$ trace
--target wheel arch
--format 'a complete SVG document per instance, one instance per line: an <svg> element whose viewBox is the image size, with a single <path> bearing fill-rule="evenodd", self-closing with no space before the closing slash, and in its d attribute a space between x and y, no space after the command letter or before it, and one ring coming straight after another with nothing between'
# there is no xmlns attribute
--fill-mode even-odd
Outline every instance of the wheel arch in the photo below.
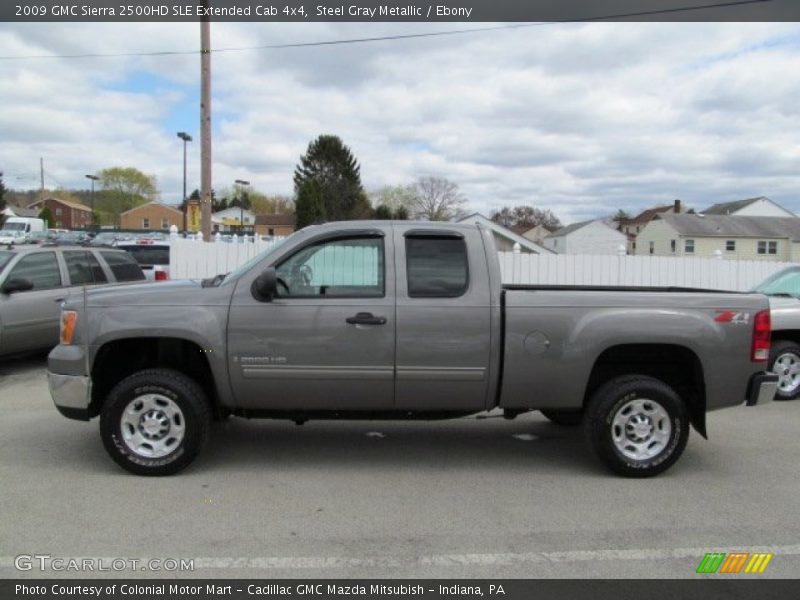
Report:
<svg viewBox="0 0 800 600"><path fill-rule="evenodd" d="M155 337L136 337L115 339L102 344L96 351L91 370L92 389L89 410L92 417L100 414L104 400L115 385L127 376L145 369L154 368L166 368L175 370L196 381L203 390L211 406L215 419L220 417L226 413L221 404L217 381L207 355L207 351L194 341L183 338L154 336Z"/></svg>
<svg viewBox="0 0 800 600"><path fill-rule="evenodd" d="M706 439L706 397L704 373L701 361L695 352L688 347L677 344L651 343L617 344L607 348L596 359L587 382L583 403L584 410L594 393L606 382L621 375L634 374L649 376L660 380L673 388L686 404L693 428Z"/></svg>

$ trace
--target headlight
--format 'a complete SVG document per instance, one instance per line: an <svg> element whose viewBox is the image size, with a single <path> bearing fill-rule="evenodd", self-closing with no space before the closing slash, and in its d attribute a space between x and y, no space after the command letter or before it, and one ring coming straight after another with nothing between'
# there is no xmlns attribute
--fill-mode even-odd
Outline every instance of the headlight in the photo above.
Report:
<svg viewBox="0 0 800 600"><path fill-rule="evenodd" d="M60 331L60 343L63 345L71 345L73 338L78 315L76 311L66 310L61 312Z"/></svg>

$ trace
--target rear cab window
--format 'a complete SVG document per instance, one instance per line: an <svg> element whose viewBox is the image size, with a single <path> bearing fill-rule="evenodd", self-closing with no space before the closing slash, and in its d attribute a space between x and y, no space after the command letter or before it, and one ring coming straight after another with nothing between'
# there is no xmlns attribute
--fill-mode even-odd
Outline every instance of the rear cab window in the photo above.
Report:
<svg viewBox="0 0 800 600"><path fill-rule="evenodd" d="M134 258L139 265L146 266L156 265L163 266L168 266L170 262L170 249L168 245L148 245L130 244L132 245L119 246Z"/></svg>
<svg viewBox="0 0 800 600"><path fill-rule="evenodd" d="M101 251L100 254L107 264L114 275L115 279L120 282L127 281L145 280L145 276L141 268L131 255L125 252L113 251Z"/></svg>
<svg viewBox="0 0 800 600"><path fill-rule="evenodd" d="M469 273L466 243L463 236L422 232L418 233L412 231L405 234L406 266L408 295L412 298L453 298L463 296L467 290L469 282Z"/></svg>

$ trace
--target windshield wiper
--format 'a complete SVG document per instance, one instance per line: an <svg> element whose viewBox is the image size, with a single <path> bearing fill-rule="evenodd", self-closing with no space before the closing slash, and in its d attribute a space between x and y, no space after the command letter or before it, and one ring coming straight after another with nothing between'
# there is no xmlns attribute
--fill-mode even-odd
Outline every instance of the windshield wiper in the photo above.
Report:
<svg viewBox="0 0 800 600"><path fill-rule="evenodd" d="M201 287L205 288L208 287L214 287L220 285L224 278L230 273L221 273L211 278L203 279L201 282Z"/></svg>

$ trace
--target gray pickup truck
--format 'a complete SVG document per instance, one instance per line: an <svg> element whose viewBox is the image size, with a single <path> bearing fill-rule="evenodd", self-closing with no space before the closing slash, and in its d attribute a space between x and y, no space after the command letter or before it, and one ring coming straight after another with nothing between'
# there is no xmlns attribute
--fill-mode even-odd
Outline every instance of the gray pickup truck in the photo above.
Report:
<svg viewBox="0 0 800 600"><path fill-rule="evenodd" d="M745 403L752 405L773 399L778 376L764 371L770 348L770 311L765 295L668 289L559 287L503 285L492 234L476 225L366 221L333 223L305 228L231 273L208 279L119 286L89 291L63 306L61 342L48 357L48 378L55 405L64 416L85 421L99 415L101 438L114 461L136 474L170 475L189 465L209 436L211 420L228 417L307 419L436 419L458 417L498 409L508 418L536 409L559 425L583 424L588 441L601 460L616 473L637 477L656 475L673 465L686 447L690 424L705 437L707 411Z"/></svg>

